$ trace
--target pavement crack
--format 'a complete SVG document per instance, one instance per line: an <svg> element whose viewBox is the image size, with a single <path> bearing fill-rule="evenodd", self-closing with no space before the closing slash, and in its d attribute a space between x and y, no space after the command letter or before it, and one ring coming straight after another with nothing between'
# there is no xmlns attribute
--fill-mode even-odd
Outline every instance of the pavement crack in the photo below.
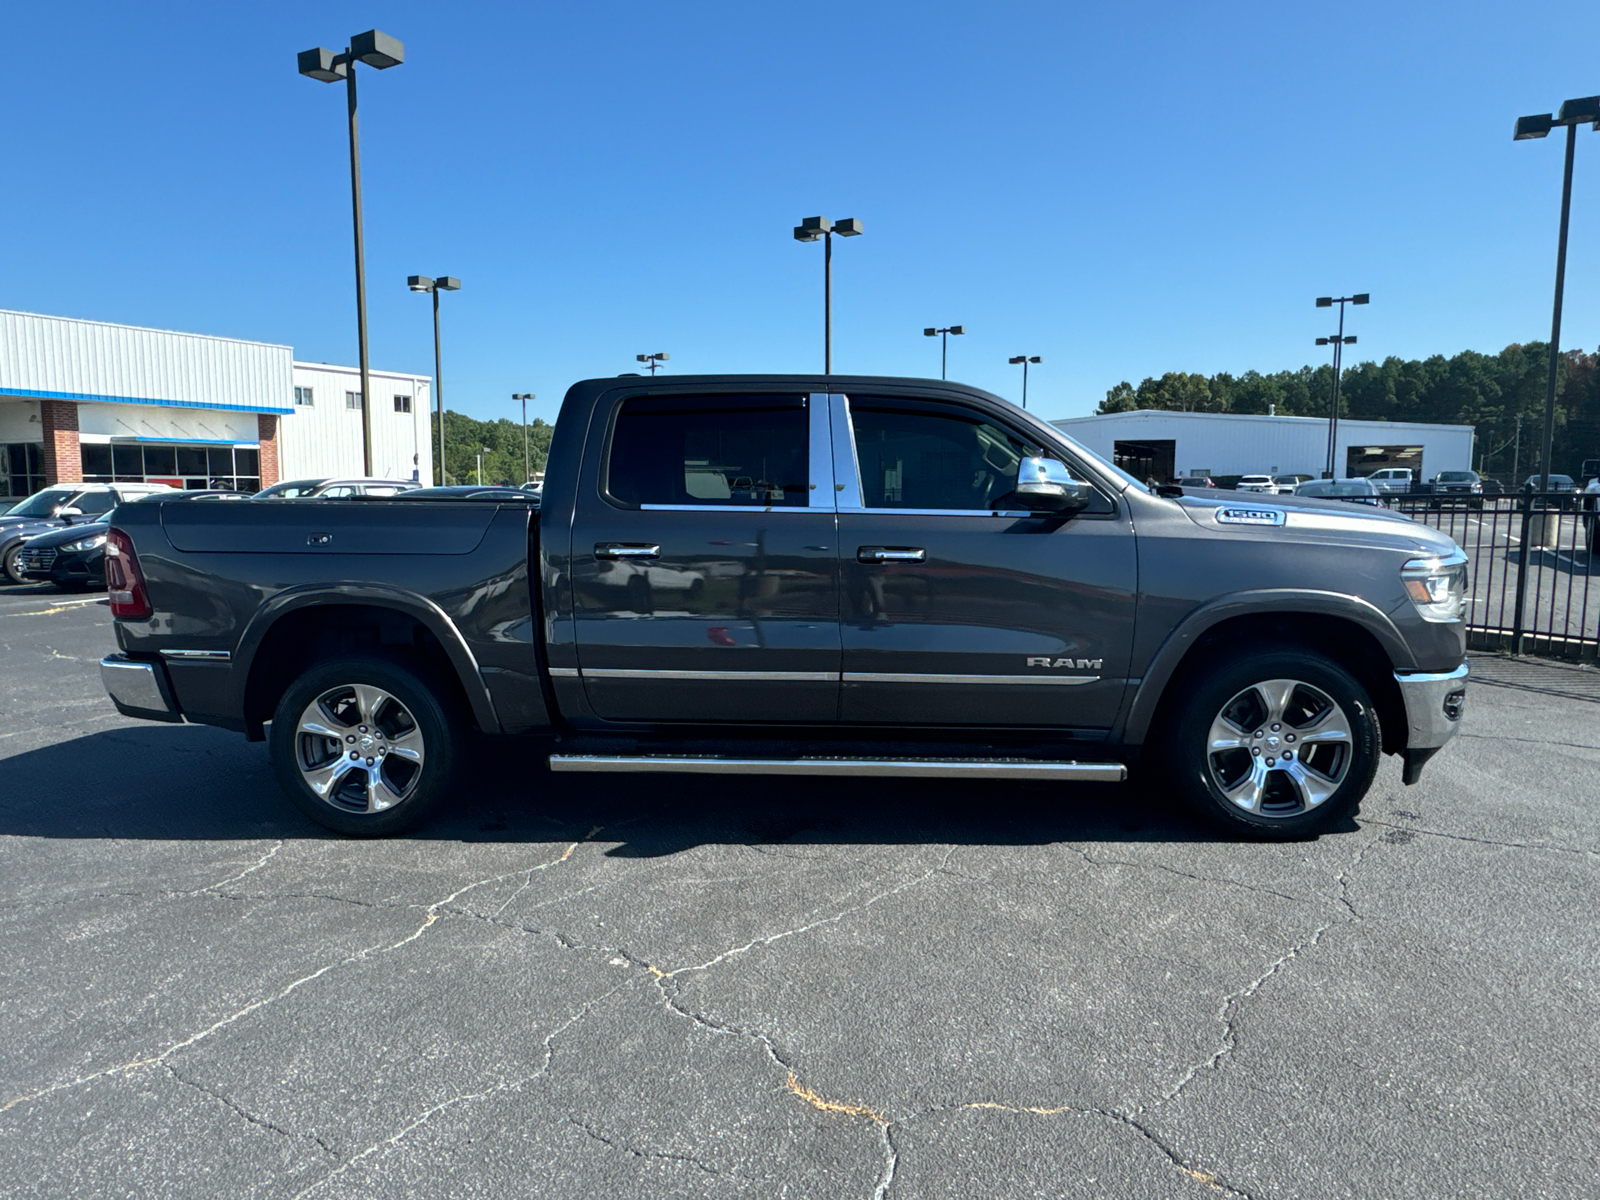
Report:
<svg viewBox="0 0 1600 1200"><path fill-rule="evenodd" d="M171 1056L204 1040L242 1019L281 1000L333 970L398 950L418 940L440 919L441 910L472 890L521 874L526 870L540 871L567 861L582 842L570 844L559 857L522 870L506 872L467 884L427 906L421 924L412 933L392 943L367 947L298 978L271 994L252 1001L241 1008L159 1051L29 1093L14 1096L0 1105L0 1112L112 1075L126 1075L145 1068L164 1065Z"/></svg>
<svg viewBox="0 0 1600 1200"><path fill-rule="evenodd" d="M180 895L191 895L211 891L217 891L263 868L284 846L284 841L279 840L253 864L227 878L186 893L174 893Z"/></svg>
<svg viewBox="0 0 1600 1200"><path fill-rule="evenodd" d="M1246 1002L1297 958L1315 948L1326 933L1335 926L1352 924L1361 920L1348 895L1350 873L1358 867L1376 843L1376 839L1365 844L1350 863L1337 874L1338 892L1336 899L1347 915L1344 920L1325 922L1294 944L1243 987L1223 997L1217 1017L1223 1031L1217 1047L1208 1059L1189 1067L1163 1095L1158 1103L1166 1103L1176 1098L1201 1072L1220 1072L1226 1059L1238 1046L1237 1021Z"/></svg>
<svg viewBox="0 0 1600 1200"><path fill-rule="evenodd" d="M312 1141L331 1157L337 1157L338 1153L324 1139L313 1133L298 1133L287 1129L246 1109L223 1094L203 1084L184 1076L169 1064L163 1064L163 1070L174 1080L180 1084L198 1091L227 1108L250 1124L291 1139Z"/></svg>
<svg viewBox="0 0 1600 1200"><path fill-rule="evenodd" d="M1363 823L1395 829L1404 829L1420 836L1427 836L1497 847L1565 853L1594 858L1600 850L1583 847L1571 847L1548 843L1512 842L1452 833L1422 828L1412 824L1401 825L1372 818L1364 818Z"/></svg>
<svg viewBox="0 0 1600 1200"><path fill-rule="evenodd" d="M493 1085L474 1092L458 1094L428 1108L410 1118L394 1133L357 1153L295 1195L292 1200L304 1200L364 1161L375 1156L380 1160L396 1147L408 1136L443 1111L521 1088L543 1076L553 1061L555 1040L582 1020L597 1006L629 984L625 981L584 1005L542 1040L543 1060L535 1070L513 1079L503 1079Z"/></svg>
<svg viewBox="0 0 1600 1200"><path fill-rule="evenodd" d="M1159 871L1195 881L1219 884L1262 894L1271 895L1297 903L1311 903L1307 898L1225 877L1207 876L1181 870L1161 863L1117 859L1095 858L1089 848L1069 847L1090 865L1096 867L1119 866Z"/></svg>
<svg viewBox="0 0 1600 1200"><path fill-rule="evenodd" d="M606 1135L587 1123L569 1117L565 1122L578 1129L591 1139L631 1157L643 1160L658 1160L688 1164L709 1175L721 1176L725 1173L691 1155L652 1150L642 1150Z"/></svg>

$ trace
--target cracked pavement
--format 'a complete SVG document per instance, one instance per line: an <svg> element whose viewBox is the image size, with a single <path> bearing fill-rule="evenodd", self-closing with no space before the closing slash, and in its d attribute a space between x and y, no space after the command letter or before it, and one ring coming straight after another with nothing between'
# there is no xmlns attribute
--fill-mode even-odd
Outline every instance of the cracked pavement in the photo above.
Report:
<svg viewBox="0 0 1600 1200"><path fill-rule="evenodd" d="M1387 759L1357 824L1309 844L1229 843L1139 788L721 779L549 776L531 744L497 743L459 805L413 837L375 843L340 840L303 821L274 787L263 748L221 731L125 721L102 698L93 662L112 643L106 609L35 588L0 592L0 947L0 1192L7 1196L347 1198L403 1196L1181 1197L1596 1196L1600 1194L1600 941L1600 704L1518 688L1474 686L1464 733L1409 790Z"/></svg>

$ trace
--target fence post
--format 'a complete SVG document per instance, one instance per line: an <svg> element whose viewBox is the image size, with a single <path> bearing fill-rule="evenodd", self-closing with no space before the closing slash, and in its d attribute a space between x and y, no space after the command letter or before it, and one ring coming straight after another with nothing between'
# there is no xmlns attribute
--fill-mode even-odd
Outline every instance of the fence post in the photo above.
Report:
<svg viewBox="0 0 1600 1200"><path fill-rule="evenodd" d="M1528 574L1530 526L1535 494L1528 492L1523 496L1518 563L1518 575L1512 634L1512 654L1519 656L1523 653L1524 615Z"/></svg>

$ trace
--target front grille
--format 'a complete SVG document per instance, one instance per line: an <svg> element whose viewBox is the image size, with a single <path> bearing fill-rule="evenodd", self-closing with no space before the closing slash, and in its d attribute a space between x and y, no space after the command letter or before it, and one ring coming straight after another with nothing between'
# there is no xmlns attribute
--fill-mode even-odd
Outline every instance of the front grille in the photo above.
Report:
<svg viewBox="0 0 1600 1200"><path fill-rule="evenodd" d="M27 549L20 552L18 556L18 563L23 571L47 571L52 568L57 557L57 551L53 549Z"/></svg>

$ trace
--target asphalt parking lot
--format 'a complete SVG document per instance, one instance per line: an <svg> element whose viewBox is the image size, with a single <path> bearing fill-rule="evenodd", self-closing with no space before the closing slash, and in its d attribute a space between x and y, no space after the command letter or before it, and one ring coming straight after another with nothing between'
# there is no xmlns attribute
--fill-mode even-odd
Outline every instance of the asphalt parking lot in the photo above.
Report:
<svg viewBox="0 0 1600 1200"><path fill-rule="evenodd" d="M102 602L31 588L0 591L0 1192L8 1196L271 1197L1199 1197L1600 1196L1600 688L1594 672L1486 662L1462 734L1409 790L1388 759L1356 825L1312 843L1281 846L1225 842L1136 787L793 785L781 780L660 781L547 775L528 746L486 750L476 792L421 834L376 844L338 840L301 820L272 783L263 748L221 731L126 721L103 699L94 663L112 644Z"/></svg>

